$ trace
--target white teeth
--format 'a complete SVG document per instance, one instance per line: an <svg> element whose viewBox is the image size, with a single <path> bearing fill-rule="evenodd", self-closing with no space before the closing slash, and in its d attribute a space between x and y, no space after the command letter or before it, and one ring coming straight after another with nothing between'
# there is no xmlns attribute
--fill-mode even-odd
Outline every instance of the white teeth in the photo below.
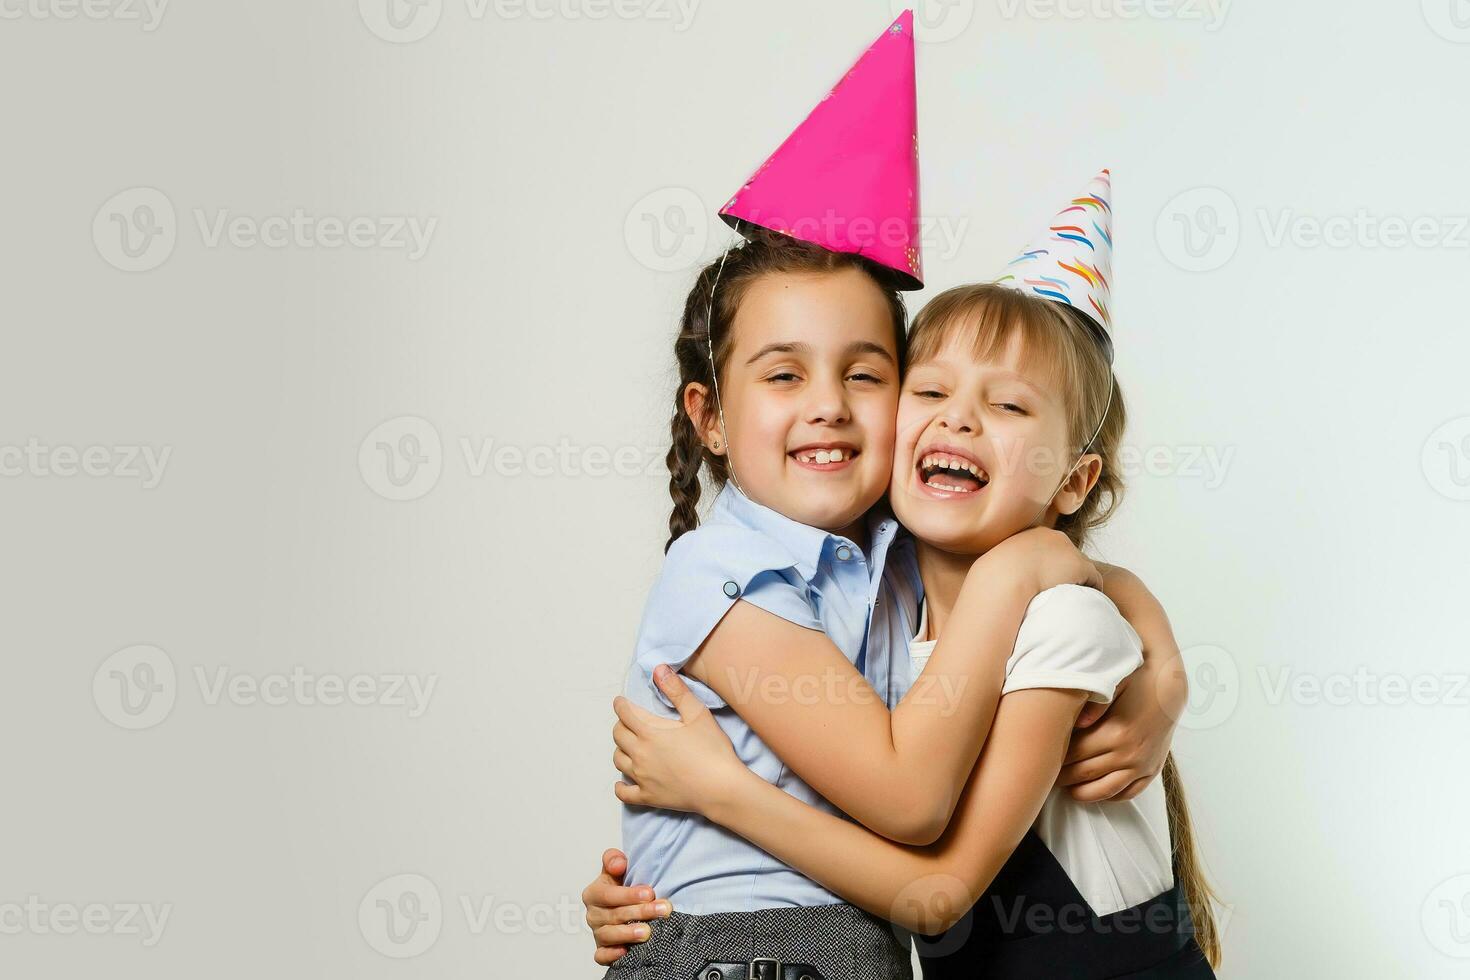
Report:
<svg viewBox="0 0 1470 980"><path fill-rule="evenodd" d="M824 450L820 450L815 453L816 462L820 464L828 463L832 461L830 452Z"/></svg>
<svg viewBox="0 0 1470 980"><path fill-rule="evenodd" d="M851 458L851 454L840 448L835 448L830 450L821 450L807 451L799 454L798 458L802 461L810 463L822 464L842 462L846 459Z"/></svg>
<svg viewBox="0 0 1470 980"><path fill-rule="evenodd" d="M925 456L921 461L921 466L926 469L947 469L952 471L967 472L979 479L984 479L983 470L976 464L960 458L938 453Z"/></svg>

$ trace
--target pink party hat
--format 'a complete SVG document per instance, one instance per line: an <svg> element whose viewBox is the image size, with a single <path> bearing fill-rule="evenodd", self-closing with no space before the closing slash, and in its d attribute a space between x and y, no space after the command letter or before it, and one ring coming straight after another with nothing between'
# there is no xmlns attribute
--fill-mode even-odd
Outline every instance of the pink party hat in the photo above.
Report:
<svg viewBox="0 0 1470 980"><path fill-rule="evenodd" d="M896 272L902 290L923 287L918 218L919 205L913 13L906 10L866 51L819 104L719 211L726 222L739 231L744 223L777 232L838 252L858 253Z"/></svg>
<svg viewBox="0 0 1470 980"><path fill-rule="evenodd" d="M997 282L1074 308L1087 315L1102 331L1100 339L1110 351L1110 287L1112 276L1112 196L1109 170L1105 169L1090 181L1082 194L1072 200L1052 219L1046 232L1008 264L1006 272Z"/></svg>

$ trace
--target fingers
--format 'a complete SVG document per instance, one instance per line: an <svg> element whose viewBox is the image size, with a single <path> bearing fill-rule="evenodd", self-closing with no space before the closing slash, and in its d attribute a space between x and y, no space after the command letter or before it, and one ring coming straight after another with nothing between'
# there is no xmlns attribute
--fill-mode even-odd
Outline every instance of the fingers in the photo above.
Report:
<svg viewBox="0 0 1470 980"><path fill-rule="evenodd" d="M613 727L612 734L615 745L626 752L632 752L638 737L623 722L619 721Z"/></svg>
<svg viewBox="0 0 1470 980"><path fill-rule="evenodd" d="M690 721L697 717L705 707L694 695L675 671L665 664L660 664L654 670L654 680L656 685L675 707L683 721Z"/></svg>
<svg viewBox="0 0 1470 980"><path fill-rule="evenodd" d="M1070 765L1081 761L1121 750L1130 744L1124 725L1117 720L1105 718L1087 729L1074 731L1063 765Z"/></svg>
<svg viewBox="0 0 1470 980"><path fill-rule="evenodd" d="M627 868L627 857L619 848L610 848L604 851L602 858L602 872L620 883L621 879Z"/></svg>
<svg viewBox="0 0 1470 980"><path fill-rule="evenodd" d="M1116 752L1104 754L1066 765L1060 771L1055 785L1073 786L1095 780L1123 769L1127 763ZM1133 778L1138 778L1136 772Z"/></svg>
<svg viewBox="0 0 1470 980"><path fill-rule="evenodd" d="M624 947L647 940L651 934L649 925L641 923L621 924L604 926L594 931L594 937L598 947Z"/></svg>
<svg viewBox="0 0 1470 980"><path fill-rule="evenodd" d="M583 891L582 900L587 909L587 923L593 928L615 921L614 913L623 908L636 907L643 903L652 903L655 898L654 890L646 886L625 887L601 878ZM652 918L647 916L639 918Z"/></svg>
<svg viewBox="0 0 1470 980"><path fill-rule="evenodd" d="M1147 776L1136 780L1112 798L1114 802L1125 801L1134 799L1153 782L1154 776Z"/></svg>
<svg viewBox="0 0 1470 980"><path fill-rule="evenodd" d="M1074 727L1078 729L1086 729L1095 723L1106 712L1108 705L1103 703L1089 701L1084 706L1078 717Z"/></svg>
<svg viewBox="0 0 1470 980"><path fill-rule="evenodd" d="M613 755L613 763L615 768L623 775L630 778L634 778L635 774L633 770L633 761L627 754L620 749L615 749Z"/></svg>
<svg viewBox="0 0 1470 980"><path fill-rule="evenodd" d="M610 966L626 954L627 950L622 947L611 947L607 948L599 947L595 950L594 957L594 961L601 966Z"/></svg>
<svg viewBox="0 0 1470 980"><path fill-rule="evenodd" d="M621 723L625 725L636 734L641 730L641 723L636 713L638 708L630 701L623 697L619 696L614 698L613 705L615 713Z"/></svg>
<svg viewBox="0 0 1470 980"><path fill-rule="evenodd" d="M637 785L620 781L613 784L615 796L622 802L629 805L645 805L642 790Z"/></svg>
<svg viewBox="0 0 1470 980"><path fill-rule="evenodd" d="M1086 803L1100 802L1111 799L1132 783L1138 775L1125 770L1121 770L1109 774L1100 779L1071 787L1068 792L1075 801Z"/></svg>

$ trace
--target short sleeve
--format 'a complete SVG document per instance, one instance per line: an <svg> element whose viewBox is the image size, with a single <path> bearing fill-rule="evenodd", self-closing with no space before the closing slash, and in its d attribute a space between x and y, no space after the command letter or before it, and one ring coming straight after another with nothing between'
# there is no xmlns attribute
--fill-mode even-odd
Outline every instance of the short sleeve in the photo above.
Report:
<svg viewBox="0 0 1470 980"><path fill-rule="evenodd" d="M680 537L670 549L646 604L635 653L633 669L642 674L652 693L669 708L673 707L652 682L653 670L661 663L680 671L734 604L741 599L803 628L822 630L805 581L796 570L796 559L782 545L758 531L729 525L707 524ZM726 707L726 703L712 688L686 675L684 683L710 708Z"/></svg>
<svg viewBox="0 0 1470 980"><path fill-rule="evenodd" d="M1026 689L1055 688L1086 691L1089 700L1109 704L1119 683L1143 663L1141 640L1108 598L1099 590L1076 585L1062 585L1042 592L1031 601L1018 633L1016 645L1008 664L1003 693Z"/></svg>

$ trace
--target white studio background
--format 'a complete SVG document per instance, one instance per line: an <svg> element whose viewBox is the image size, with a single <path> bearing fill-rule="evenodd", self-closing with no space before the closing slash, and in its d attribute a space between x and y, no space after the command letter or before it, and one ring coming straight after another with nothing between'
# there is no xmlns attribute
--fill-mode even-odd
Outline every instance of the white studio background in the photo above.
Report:
<svg viewBox="0 0 1470 980"><path fill-rule="evenodd" d="M618 835L609 711L663 545L667 505L660 463L672 388L670 339L695 264L731 239L711 215L894 15L883 0L339 0L335 1L2 0L4 373L0 388L5 804L0 810L0 973L32 977L597 977L577 895ZM950 0L920 8L920 105L928 290L988 277L1101 165L1115 172L1119 372L1132 408L1133 490L1101 553L1140 572L1169 608L1196 687L1177 745L1209 865L1225 903L1226 977L1458 977L1470 963L1470 838L1465 834L1470 493L1469 155L1470 11L1463 1Z"/></svg>

